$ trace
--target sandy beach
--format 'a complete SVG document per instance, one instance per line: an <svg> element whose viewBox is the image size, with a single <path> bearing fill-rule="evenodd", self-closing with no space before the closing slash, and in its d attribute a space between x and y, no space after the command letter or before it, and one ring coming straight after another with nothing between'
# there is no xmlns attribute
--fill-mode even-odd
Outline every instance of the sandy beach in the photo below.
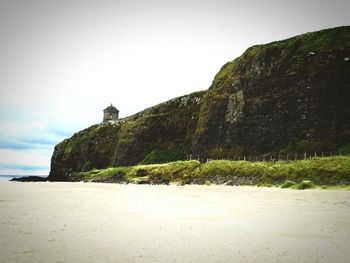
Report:
<svg viewBox="0 0 350 263"><path fill-rule="evenodd" d="M348 262L350 258L350 191L334 190L307 190L301 191L286 189L247 187L209 186L167 186L78 183L19 183L0 180L0 262Z"/></svg>

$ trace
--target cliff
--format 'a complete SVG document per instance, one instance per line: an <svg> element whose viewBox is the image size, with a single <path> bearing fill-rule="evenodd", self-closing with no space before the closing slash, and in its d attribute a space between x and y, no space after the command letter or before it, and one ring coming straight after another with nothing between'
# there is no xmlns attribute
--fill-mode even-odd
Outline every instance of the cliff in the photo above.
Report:
<svg viewBox="0 0 350 263"><path fill-rule="evenodd" d="M174 159L183 159L190 154L204 158L218 158L225 157L232 158L239 155L254 156L265 154L334 151L350 142L350 26L304 34L282 41L250 47L242 56L224 65L215 77L211 86L207 91L195 93L168 101L124 119L118 124L99 124L77 133L72 138L65 140L56 146L52 158L49 180L69 180L72 172L87 171L95 168L99 169L109 167L134 165L160 150L164 151Z"/></svg>
<svg viewBox="0 0 350 263"><path fill-rule="evenodd" d="M150 155L156 150L162 152L166 151L167 155L173 157L169 160L185 159L187 153L191 151L191 145L198 120L198 115L202 99L204 92L197 92L188 95L173 99L150 108L124 119L122 119L117 123L105 123L94 125L73 135L70 139L67 139L56 145L51 161L51 168L49 180L68 180L72 172L77 171L87 171L96 168L98 169L115 166L127 166L138 163Z"/></svg>
<svg viewBox="0 0 350 263"><path fill-rule="evenodd" d="M249 48L242 56L224 65L215 78L211 87L204 97L202 102L196 134L195 146L196 152L209 155L254 155L282 151L298 152L330 151L349 141L350 127L350 27L341 27L303 35L265 45L260 45Z"/></svg>

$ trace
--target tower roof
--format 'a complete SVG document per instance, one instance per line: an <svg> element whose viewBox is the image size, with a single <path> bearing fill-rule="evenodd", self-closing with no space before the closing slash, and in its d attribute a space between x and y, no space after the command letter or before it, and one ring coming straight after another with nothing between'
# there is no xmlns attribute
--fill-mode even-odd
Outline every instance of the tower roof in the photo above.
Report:
<svg viewBox="0 0 350 263"><path fill-rule="evenodd" d="M112 105L108 106L105 110L104 108L104 111L115 112L119 112L119 110L111 104Z"/></svg>

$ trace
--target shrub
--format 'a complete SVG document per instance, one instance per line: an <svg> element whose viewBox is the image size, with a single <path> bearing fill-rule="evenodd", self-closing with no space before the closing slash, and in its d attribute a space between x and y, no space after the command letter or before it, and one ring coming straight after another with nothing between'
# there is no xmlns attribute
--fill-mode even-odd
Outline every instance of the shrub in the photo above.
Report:
<svg viewBox="0 0 350 263"><path fill-rule="evenodd" d="M281 188L289 188L297 184L295 182L290 180L286 180L281 186Z"/></svg>
<svg viewBox="0 0 350 263"><path fill-rule="evenodd" d="M341 154L350 155L350 142L348 142L348 143L339 148L339 152L341 152Z"/></svg>
<svg viewBox="0 0 350 263"><path fill-rule="evenodd" d="M273 184L261 183L262 184L258 184L257 187L273 187L274 185Z"/></svg>
<svg viewBox="0 0 350 263"><path fill-rule="evenodd" d="M315 186L311 181L307 180L305 180L301 181L297 186L297 189L301 190L308 189L316 187Z"/></svg>

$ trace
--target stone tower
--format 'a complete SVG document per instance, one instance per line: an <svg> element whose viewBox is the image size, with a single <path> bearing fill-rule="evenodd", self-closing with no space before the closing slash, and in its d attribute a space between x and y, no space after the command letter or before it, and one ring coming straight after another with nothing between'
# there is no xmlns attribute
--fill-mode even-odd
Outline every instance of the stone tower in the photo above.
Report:
<svg viewBox="0 0 350 263"><path fill-rule="evenodd" d="M119 112L116 107L114 107L111 103L111 105L107 107L107 108L103 110L103 122L112 121L117 121L119 116Z"/></svg>

